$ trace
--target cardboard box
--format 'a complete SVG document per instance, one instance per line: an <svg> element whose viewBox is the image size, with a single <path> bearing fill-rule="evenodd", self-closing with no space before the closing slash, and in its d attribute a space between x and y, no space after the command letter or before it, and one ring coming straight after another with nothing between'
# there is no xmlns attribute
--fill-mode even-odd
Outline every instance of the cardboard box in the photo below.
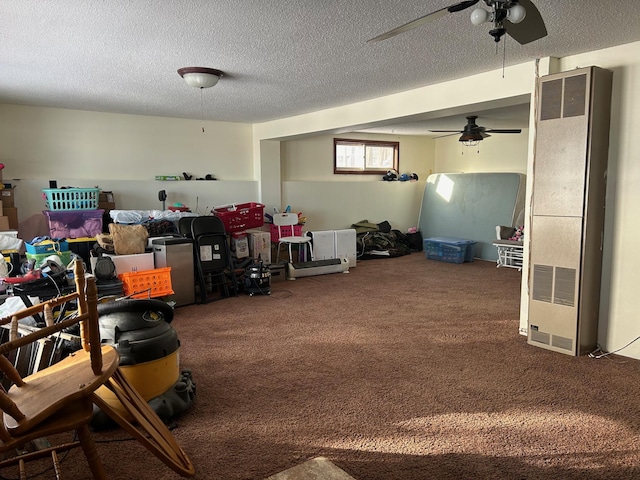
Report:
<svg viewBox="0 0 640 480"><path fill-rule="evenodd" d="M154 257L154 252L147 253L126 255L105 254L111 258L116 268L116 272L118 275L130 272L138 272L152 270L155 268Z"/></svg>
<svg viewBox="0 0 640 480"><path fill-rule="evenodd" d="M11 230L9 226L9 217L7 216L0 216L0 231L4 231Z"/></svg>
<svg viewBox="0 0 640 480"><path fill-rule="evenodd" d="M109 191L101 191L99 194L99 202L102 203L115 203L113 192Z"/></svg>
<svg viewBox="0 0 640 480"><path fill-rule="evenodd" d="M231 235L231 250L235 255L236 258L239 259L245 258L249 256L248 239L247 233L243 232L233 232Z"/></svg>
<svg viewBox="0 0 640 480"><path fill-rule="evenodd" d="M12 207L4 208L3 206L2 212L3 210L3 215L7 216L9 220L9 228L12 230L17 230L18 228L18 214L17 209L16 207Z"/></svg>
<svg viewBox="0 0 640 480"><path fill-rule="evenodd" d="M15 187L11 187L13 188L5 188L0 191L0 197L3 203L3 207L15 207L14 200L14 193Z"/></svg>
<svg viewBox="0 0 640 480"><path fill-rule="evenodd" d="M264 231L257 229L250 229L245 232L248 234L250 256L255 259L259 257L266 265L271 264L271 239L270 232Z"/></svg>
<svg viewBox="0 0 640 480"><path fill-rule="evenodd" d="M0 201L0 216L4 215L3 210L3 203L1 199Z"/></svg>

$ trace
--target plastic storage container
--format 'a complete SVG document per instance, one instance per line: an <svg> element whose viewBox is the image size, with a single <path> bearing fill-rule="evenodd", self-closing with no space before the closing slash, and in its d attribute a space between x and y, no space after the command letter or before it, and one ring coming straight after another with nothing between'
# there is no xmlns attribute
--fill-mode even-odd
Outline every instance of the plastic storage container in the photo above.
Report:
<svg viewBox="0 0 640 480"><path fill-rule="evenodd" d="M45 196L45 206L47 210L57 211L80 210L93 210L98 209L99 197L100 188L73 188L59 189L42 189Z"/></svg>
<svg viewBox="0 0 640 480"><path fill-rule="evenodd" d="M44 213L48 219L49 227L49 236L53 238L65 238L69 239L82 238L92 238L103 232L103 218L104 210L100 209L95 210L57 211L45 211Z"/></svg>
<svg viewBox="0 0 640 480"><path fill-rule="evenodd" d="M135 299L150 298L160 297L174 294L172 287L170 274L171 268L167 267L158 269L136 272L128 272L117 275L122 280L124 289L125 295Z"/></svg>
<svg viewBox="0 0 640 480"><path fill-rule="evenodd" d="M25 243L26 252L32 254L47 254L51 255L60 252L65 252L69 250L69 243L65 240L58 241L54 241L46 243L41 243L33 245L29 243Z"/></svg>
<svg viewBox="0 0 640 480"><path fill-rule="evenodd" d="M250 203L245 203L219 207L214 207L212 213L221 219L228 233L246 230L250 228L260 228L264 223L264 205L259 203L252 202Z"/></svg>
<svg viewBox="0 0 640 480"><path fill-rule="evenodd" d="M455 238L441 237L432 237L424 240L424 250L428 259L459 264L466 262L473 262L474 254L475 241Z"/></svg>
<svg viewBox="0 0 640 480"><path fill-rule="evenodd" d="M63 265L68 265L71 260L71 251L65 251L63 252L53 252L38 254L25 253L27 260L35 260L34 267L36 268L40 268L48 257L52 255L57 255L60 259Z"/></svg>

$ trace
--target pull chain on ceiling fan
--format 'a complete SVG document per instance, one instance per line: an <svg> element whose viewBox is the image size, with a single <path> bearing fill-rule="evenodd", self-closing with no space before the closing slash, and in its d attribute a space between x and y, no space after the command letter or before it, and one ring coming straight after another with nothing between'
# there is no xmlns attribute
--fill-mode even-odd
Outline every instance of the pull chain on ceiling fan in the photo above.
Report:
<svg viewBox="0 0 640 480"><path fill-rule="evenodd" d="M471 15L471 21L475 26L487 22L493 23L493 27L489 32L495 42L499 42L506 32L520 44L526 44L547 36L547 32L544 22L538 10L530 0L482 0L491 11L481 8L474 9ZM435 11L371 39L368 42L380 41L421 26L451 13L456 13L469 8L477 4L480 0L467 0Z"/></svg>

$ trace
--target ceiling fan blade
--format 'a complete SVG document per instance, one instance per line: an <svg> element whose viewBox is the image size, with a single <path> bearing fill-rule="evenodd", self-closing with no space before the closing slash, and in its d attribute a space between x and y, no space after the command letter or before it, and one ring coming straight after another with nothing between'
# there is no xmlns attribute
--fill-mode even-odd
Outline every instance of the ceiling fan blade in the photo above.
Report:
<svg viewBox="0 0 640 480"><path fill-rule="evenodd" d="M437 10L415 20L368 40L368 42L381 41L421 26L427 23L442 17L449 13L454 13L470 7L476 4L480 0L466 0L459 3Z"/></svg>
<svg viewBox="0 0 640 480"><path fill-rule="evenodd" d="M533 3L529 0L518 0L518 2L526 11L526 15L523 21L516 24L512 23L507 20L503 23L507 32L514 40L523 45L547 36L547 31L544 22L540 13Z"/></svg>
<svg viewBox="0 0 640 480"><path fill-rule="evenodd" d="M486 132L495 133L520 133L523 131L520 129L487 129Z"/></svg>
<svg viewBox="0 0 640 480"><path fill-rule="evenodd" d="M460 134L460 132L453 132L455 133L450 133L446 135L442 135L434 137L432 138L437 139L444 138Z"/></svg>
<svg viewBox="0 0 640 480"><path fill-rule="evenodd" d="M438 133L463 133L462 131L458 130L429 130L429 132Z"/></svg>

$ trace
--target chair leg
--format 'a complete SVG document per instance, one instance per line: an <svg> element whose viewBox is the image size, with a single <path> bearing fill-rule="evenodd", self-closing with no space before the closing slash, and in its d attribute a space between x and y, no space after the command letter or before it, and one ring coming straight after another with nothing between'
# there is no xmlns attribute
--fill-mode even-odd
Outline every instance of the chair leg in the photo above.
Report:
<svg viewBox="0 0 640 480"><path fill-rule="evenodd" d="M84 425L77 430L79 440L82 449L86 457L94 479L99 480L107 480L107 476L90 432L88 425Z"/></svg>
<svg viewBox="0 0 640 480"><path fill-rule="evenodd" d="M234 296L238 297L238 293L239 287L237 279L233 265L232 265L230 270L230 274L232 281Z"/></svg>
<svg viewBox="0 0 640 480"><path fill-rule="evenodd" d="M202 267L200 263L198 263L197 268L198 276L198 280L200 292L200 303L202 304L206 303L207 298L206 283L204 275L204 272L202 271Z"/></svg>

